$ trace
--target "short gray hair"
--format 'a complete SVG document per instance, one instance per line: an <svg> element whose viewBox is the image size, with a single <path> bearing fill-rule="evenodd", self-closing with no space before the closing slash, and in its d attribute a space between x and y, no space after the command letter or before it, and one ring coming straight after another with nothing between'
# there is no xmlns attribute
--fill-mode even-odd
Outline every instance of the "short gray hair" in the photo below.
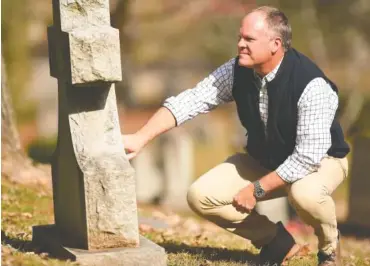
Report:
<svg viewBox="0 0 370 266"><path fill-rule="evenodd" d="M282 41L282 45L285 51L286 51L291 47L292 37L292 31L291 26L286 15L280 10L277 8L269 6L261 6L251 11L250 13L255 12L261 12L265 14L266 16L266 23L267 21L268 28L280 37Z"/></svg>

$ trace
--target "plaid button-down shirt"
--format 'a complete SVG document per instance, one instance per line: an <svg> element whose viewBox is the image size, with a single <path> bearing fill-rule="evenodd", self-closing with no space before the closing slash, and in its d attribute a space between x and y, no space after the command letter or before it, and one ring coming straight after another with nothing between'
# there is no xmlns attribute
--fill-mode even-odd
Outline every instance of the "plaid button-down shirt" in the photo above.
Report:
<svg viewBox="0 0 370 266"><path fill-rule="evenodd" d="M296 145L293 152L276 170L277 173L285 182L292 183L317 170L323 157L325 157L327 152L331 145L331 139L330 128L334 118L338 105L338 97L327 82L322 78L314 78L305 88L298 102L298 119ZM208 112L221 104L233 101L232 91L233 83L233 74L235 59L231 59L217 69L193 88L184 91L175 97L170 97L164 102L164 106L172 112L178 124L179 125L193 118L199 114ZM268 96L266 87L267 83L274 79L280 65L280 63L274 70L261 79L256 75L260 89L260 101L259 105L261 118L266 128L268 113Z"/></svg>

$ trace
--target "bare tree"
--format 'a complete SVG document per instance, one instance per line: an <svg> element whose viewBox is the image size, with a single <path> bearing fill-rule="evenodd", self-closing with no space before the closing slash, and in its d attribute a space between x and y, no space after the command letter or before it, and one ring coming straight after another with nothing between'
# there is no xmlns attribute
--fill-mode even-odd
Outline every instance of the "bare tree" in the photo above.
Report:
<svg viewBox="0 0 370 266"><path fill-rule="evenodd" d="M361 84L360 81L360 69L366 68L370 51L367 43L361 32L353 28L347 31L347 41L350 42L352 48L351 51L351 55L352 59L348 65L347 70L347 86L354 89L349 95L345 109L341 117L341 123L343 130L346 135L349 135L351 129L358 119L363 109L365 103L365 99L363 93L360 89Z"/></svg>
<svg viewBox="0 0 370 266"><path fill-rule="evenodd" d="M22 0L14 0L12 1L4 1L1 3L2 11L1 25L2 33L2 55L5 61L10 63L5 65L7 69L8 79L7 78L8 86L12 89L7 92L12 95L13 103L14 103L13 107L17 112L15 113L19 115L19 111L25 111L26 105L24 101L20 104L22 100L21 96L24 92L30 77L31 63L30 58L30 46L26 36L28 36L30 23L29 18L29 2Z"/></svg>
<svg viewBox="0 0 370 266"><path fill-rule="evenodd" d="M1 149L2 153L2 160L6 160L10 157L12 160L20 162L24 160L24 154L22 150L19 137L18 132L15 125L15 121L12 103L7 84L7 78L5 72L5 65L2 57L1 70L1 104L1 110L2 126L1 130L2 134L2 145Z"/></svg>
<svg viewBox="0 0 370 266"><path fill-rule="evenodd" d="M366 40L366 33L358 22L370 21L365 19L364 12L366 5L370 8L370 6L367 1L360 0L352 1L347 0L340 3L336 3L336 13L340 14L325 14L324 19L329 15L334 22L340 21L344 17L351 18L352 24L347 21L343 30L344 34L339 35L342 40L345 35L345 42L341 45L348 47L350 52L350 59L347 64L347 71L346 86L353 89L348 96L344 110L341 115L340 120L345 135L349 134L350 130L356 122L363 108L364 102L364 96L360 89L361 69L363 69L368 61L367 56L369 53L368 43ZM309 37L309 47L316 62L326 68L329 68L329 52L326 47L324 35L321 28L318 13L320 6L320 1L314 0L308 0L301 3L301 12L303 20L306 24ZM340 25L333 23L338 27Z"/></svg>
<svg viewBox="0 0 370 266"><path fill-rule="evenodd" d="M320 27L315 4L313 0L301 1L301 13L303 20L306 25L307 30L307 34L309 37L309 47L312 54L315 60L319 64L323 67L328 67L329 63L328 55L325 43L324 36Z"/></svg>
<svg viewBox="0 0 370 266"><path fill-rule="evenodd" d="M1 140L2 144L1 151L2 155L1 170L2 177L6 177L15 182L31 184L42 184L50 187L50 177L47 171L48 167L42 166L34 166L31 161L26 155L22 149L16 124L13 110L12 101L10 96L8 87L4 61L2 57L1 74L2 81L1 84L1 103L2 135Z"/></svg>

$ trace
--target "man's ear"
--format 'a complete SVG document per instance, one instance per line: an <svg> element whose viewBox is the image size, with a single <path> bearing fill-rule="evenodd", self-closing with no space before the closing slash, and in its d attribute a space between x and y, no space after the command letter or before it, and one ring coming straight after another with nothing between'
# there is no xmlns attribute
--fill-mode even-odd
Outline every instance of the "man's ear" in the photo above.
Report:
<svg viewBox="0 0 370 266"><path fill-rule="evenodd" d="M282 41L280 37L276 37L271 43L271 50L274 55L282 46Z"/></svg>

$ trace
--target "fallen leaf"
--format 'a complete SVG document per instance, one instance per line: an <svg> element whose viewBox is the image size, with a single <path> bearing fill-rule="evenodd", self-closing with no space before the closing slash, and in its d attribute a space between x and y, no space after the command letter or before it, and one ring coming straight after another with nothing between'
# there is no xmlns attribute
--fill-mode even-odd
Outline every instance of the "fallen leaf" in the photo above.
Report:
<svg viewBox="0 0 370 266"><path fill-rule="evenodd" d="M305 246L304 244L298 252L297 252L296 256L307 256L310 252L311 251L309 246L307 243Z"/></svg>
<svg viewBox="0 0 370 266"><path fill-rule="evenodd" d="M158 211L153 211L152 214L153 217L156 218L165 220L167 216L162 212Z"/></svg>
<svg viewBox="0 0 370 266"><path fill-rule="evenodd" d="M38 255L40 256L40 257L45 259L46 258L48 257L48 253L42 253Z"/></svg>
<svg viewBox="0 0 370 266"><path fill-rule="evenodd" d="M150 225L144 224L140 224L139 227L140 232L144 233L147 232L152 232L153 230L153 229Z"/></svg>
<svg viewBox="0 0 370 266"><path fill-rule="evenodd" d="M26 218L31 218L34 216L30 213L26 212L27 213L23 213L20 215Z"/></svg>
<svg viewBox="0 0 370 266"><path fill-rule="evenodd" d="M2 212L3 216L14 217L18 215L19 215L19 213L13 212L3 212L3 214Z"/></svg>
<svg viewBox="0 0 370 266"><path fill-rule="evenodd" d="M212 264L213 263L209 260L206 260L199 265L201 266L207 266Z"/></svg>

